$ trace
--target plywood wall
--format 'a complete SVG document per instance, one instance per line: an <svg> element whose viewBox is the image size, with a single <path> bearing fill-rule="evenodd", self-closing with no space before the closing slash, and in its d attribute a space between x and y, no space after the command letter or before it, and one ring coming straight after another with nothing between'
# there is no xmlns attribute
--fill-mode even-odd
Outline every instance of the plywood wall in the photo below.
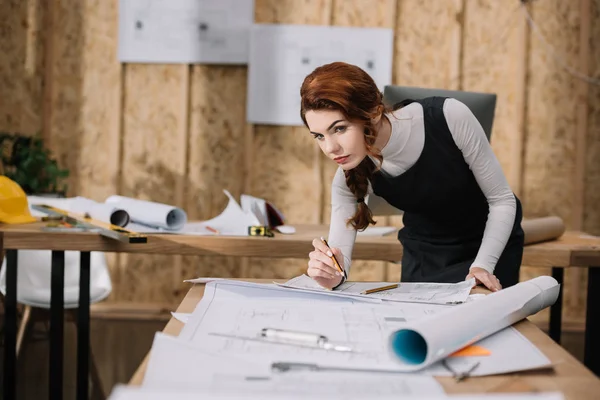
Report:
<svg viewBox="0 0 600 400"><path fill-rule="evenodd" d="M330 215L330 182L336 167L323 156L303 127L248 125L245 120L247 72L246 66L120 64L117 60L118 0L27 1L5 0L0 3L0 93L0 130L32 134L42 132L62 165L71 169L70 193L101 200L114 193L184 206L191 219L207 219L219 213L227 205L224 188L237 197L242 193L267 198L283 211L290 223L327 223ZM539 30L529 27L519 1L468 0L255 0L255 22L263 23L307 24L394 28L393 84L496 92L499 97L492 139L493 147L515 193L522 199L526 216L559 215L572 227L600 235L600 85L600 47L592 38L600 36L600 0L539 0L527 6ZM306 260L109 255L114 291L108 302L177 303L186 287L181 280L194 276L253 277L289 277L306 271ZM351 279L399 279L400 265L380 262L355 262ZM568 312L575 318L581 317L586 274L577 270L567 276ZM524 268L523 278L549 271ZM380 224L400 222L396 218L380 218ZM592 76L588 81L576 75Z"/></svg>

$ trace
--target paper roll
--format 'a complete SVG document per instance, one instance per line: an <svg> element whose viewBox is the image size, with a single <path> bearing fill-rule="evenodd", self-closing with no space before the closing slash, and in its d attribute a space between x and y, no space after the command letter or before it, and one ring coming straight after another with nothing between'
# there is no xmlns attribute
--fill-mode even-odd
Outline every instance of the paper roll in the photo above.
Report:
<svg viewBox="0 0 600 400"><path fill-rule="evenodd" d="M122 196L114 195L106 199L105 203L110 204L126 211L129 215L132 222L156 228L162 228L175 231L181 229L187 221L187 215L184 210L170 205L154 202L135 199Z"/></svg>
<svg viewBox="0 0 600 400"><path fill-rule="evenodd" d="M561 236L565 231L565 226L563 221L561 218L554 216L540 218L526 219L522 220L522 227L525 234L525 244L531 244L555 239Z"/></svg>
<svg viewBox="0 0 600 400"><path fill-rule="evenodd" d="M550 306L557 300L560 286L556 280L549 276L540 276L488 295L476 301L457 306L427 318L416 321L412 326L396 331L390 337L390 349L405 371L415 371L425 368L455 352Z"/></svg>
<svg viewBox="0 0 600 400"><path fill-rule="evenodd" d="M130 215L124 210L119 208L112 204L100 203L87 198L81 197L78 196L72 199L70 206L71 210L76 213L83 214L87 213L93 219L112 224L120 227L124 227L130 222Z"/></svg>

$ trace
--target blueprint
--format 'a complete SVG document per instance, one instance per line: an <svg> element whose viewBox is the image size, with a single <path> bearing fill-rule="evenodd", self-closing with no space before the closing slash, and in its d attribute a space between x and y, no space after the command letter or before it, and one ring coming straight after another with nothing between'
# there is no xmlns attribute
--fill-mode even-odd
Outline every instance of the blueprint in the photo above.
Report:
<svg viewBox="0 0 600 400"><path fill-rule="evenodd" d="M318 66L335 61L342 61L356 65L364 70L372 77L382 92L385 85L391 84L392 74L393 39L393 29L330 26L270 24L254 24L251 33L249 64L247 116L248 122L260 124L291 125L303 125L299 114L300 106L300 88L304 78Z"/></svg>
<svg viewBox="0 0 600 400"><path fill-rule="evenodd" d="M175 1L153 0L120 0L119 19L119 45L118 54L120 62L153 63L195 63L218 64L246 64L248 60L249 34L254 18L254 0L179 0Z"/></svg>
<svg viewBox="0 0 600 400"><path fill-rule="evenodd" d="M214 351L225 356L238 357L265 365L276 363L315 365L322 370L348 370L402 372L410 371L424 375L448 376L453 374L437 360L422 368L416 368L403 362L392 349L391 339L396 332L429 322L440 337L453 334L452 322L436 323L465 305L452 306L418 303L385 302L378 304L366 303L349 298L334 298L302 292L277 290L271 287L235 286L226 281L217 280L207 284L204 298L194 311L179 337L207 351ZM458 357L447 360L454 371L463 371L471 368L476 361L480 363L472 375L484 375L549 366L549 360L534 346L513 328L503 329L476 343L489 350L491 354L485 357ZM260 332L265 328L310 332L324 336L333 343L349 347L352 351L344 352L258 340ZM477 304L485 299L481 299L468 304Z"/></svg>

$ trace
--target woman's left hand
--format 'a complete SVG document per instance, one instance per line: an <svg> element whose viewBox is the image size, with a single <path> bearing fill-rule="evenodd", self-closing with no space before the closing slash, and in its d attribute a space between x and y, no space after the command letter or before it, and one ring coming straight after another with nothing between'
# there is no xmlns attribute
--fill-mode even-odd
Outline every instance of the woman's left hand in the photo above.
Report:
<svg viewBox="0 0 600 400"><path fill-rule="evenodd" d="M493 291L497 291L502 289L500 282L495 275L491 274L486 270L482 268L478 267L471 267L470 272L465 279L466 280L472 278L476 278L476 284L482 284L486 286L489 290Z"/></svg>

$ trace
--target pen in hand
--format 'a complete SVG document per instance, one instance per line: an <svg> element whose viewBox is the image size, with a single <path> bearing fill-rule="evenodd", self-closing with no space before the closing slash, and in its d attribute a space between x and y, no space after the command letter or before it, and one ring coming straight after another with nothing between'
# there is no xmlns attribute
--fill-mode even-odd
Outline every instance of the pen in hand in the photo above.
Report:
<svg viewBox="0 0 600 400"><path fill-rule="evenodd" d="M333 261L335 266L344 277L346 277L346 274L344 269L342 269L331 249L324 237L320 237L320 240L330 249L332 256L331 254L331 258Z"/></svg>

